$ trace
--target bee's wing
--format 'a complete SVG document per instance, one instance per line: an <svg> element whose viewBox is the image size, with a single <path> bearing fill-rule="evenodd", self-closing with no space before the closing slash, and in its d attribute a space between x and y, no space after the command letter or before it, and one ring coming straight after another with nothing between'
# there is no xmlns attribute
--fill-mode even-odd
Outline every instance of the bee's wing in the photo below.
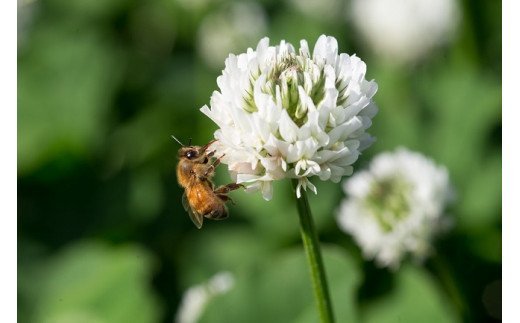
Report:
<svg viewBox="0 0 520 323"><path fill-rule="evenodd" d="M182 202L183 208L186 210L184 211L188 211L190 208L186 193L185 190L182 196Z"/></svg>
<svg viewBox="0 0 520 323"><path fill-rule="evenodd" d="M199 229L202 227L203 221L203 215L195 211L190 205L187 198L186 192L185 191L182 197L182 204L184 208L188 213L190 217L190 218L197 228Z"/></svg>

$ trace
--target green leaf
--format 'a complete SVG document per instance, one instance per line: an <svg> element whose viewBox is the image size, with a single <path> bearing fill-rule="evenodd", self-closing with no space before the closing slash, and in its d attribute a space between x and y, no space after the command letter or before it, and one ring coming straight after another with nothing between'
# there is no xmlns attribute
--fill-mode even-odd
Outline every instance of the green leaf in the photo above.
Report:
<svg viewBox="0 0 520 323"><path fill-rule="evenodd" d="M39 289L38 297L35 302L37 307L33 322L137 322L156 322L160 314L160 310L154 295L150 291L151 258L144 250L134 246L111 247L91 242L83 242L72 246L61 252L52 259L42 272L39 281L35 283Z"/></svg>
<svg viewBox="0 0 520 323"><path fill-rule="evenodd" d="M367 305L363 310L363 322L372 323L390 323L394 322L399 323L404 322L439 323L458 322L455 312L451 304L448 303L446 295L442 294L438 287L426 271L416 267L408 266L403 266L397 273L395 287L389 294Z"/></svg>
<svg viewBox="0 0 520 323"><path fill-rule="evenodd" d="M121 69L121 57L107 38L94 30L72 26L65 27L57 23L50 23L39 28L36 26L29 48L19 56L18 83L18 169L20 174L26 173L63 154L77 158L87 157L96 146L106 131L107 111L113 99L114 91Z"/></svg>
<svg viewBox="0 0 520 323"><path fill-rule="evenodd" d="M236 273L235 285L230 292L214 299L208 306L201 321L206 323L227 322L318 322L318 315L312 291L309 271L303 250L298 248L282 252L273 256L259 258L258 263ZM323 249L324 260L336 317L338 322L356 322L357 314L354 302L356 291L360 281L360 274L353 260L346 254L336 248L328 247Z"/></svg>
<svg viewBox="0 0 520 323"><path fill-rule="evenodd" d="M450 65L445 69L425 79L422 89L436 121L429 131L430 147L434 158L439 162L447 166L458 196L457 213L461 218L457 221L459 225L465 228L472 228L485 226L498 220L501 197L501 168L500 145L496 140L492 141L490 137L495 128L500 125L501 111L500 106L501 102L499 82L469 66L457 65Z"/></svg>
<svg viewBox="0 0 520 323"><path fill-rule="evenodd" d="M420 122L420 107L414 98L411 92L409 81L404 70L389 65L379 64L374 64L370 66L370 73L376 80L379 85L378 91L374 99L379 108L379 112L374 119L373 125L369 128L368 132L376 136L377 140L371 148L367 150L367 154L372 154L376 151L382 151L395 148L397 146L406 146L412 149L421 145L421 133L423 127Z"/></svg>
<svg viewBox="0 0 520 323"><path fill-rule="evenodd" d="M467 178L480 172L480 163L487 155L488 136L493 127L500 123L501 110L500 105L501 100L499 83L469 67L456 66L446 69L429 79L425 80L423 87L424 94L435 114L436 122L430 133L431 144L436 156L444 163L460 178ZM496 152L499 147L491 147Z"/></svg>
<svg viewBox="0 0 520 323"><path fill-rule="evenodd" d="M179 253L177 266L180 274L180 281L184 283L185 288L203 281L220 271L236 271L248 266L262 258L266 258L272 247L272 244L264 239L248 226L236 226L229 224L223 226L223 222L206 220L201 230L187 236L179 241L175 248L175 252Z"/></svg>
<svg viewBox="0 0 520 323"><path fill-rule="evenodd" d="M475 229L489 227L498 223L501 212L501 189L502 185L501 156L492 156L487 161L482 163L479 175L468 178L467 183L467 189L460 193L462 198L460 207L461 211L460 224L467 228Z"/></svg>
<svg viewBox="0 0 520 323"><path fill-rule="evenodd" d="M164 204L160 177L157 171L154 168L138 169L133 175L130 187L130 212L136 219L145 221L156 215L160 212L160 207Z"/></svg>

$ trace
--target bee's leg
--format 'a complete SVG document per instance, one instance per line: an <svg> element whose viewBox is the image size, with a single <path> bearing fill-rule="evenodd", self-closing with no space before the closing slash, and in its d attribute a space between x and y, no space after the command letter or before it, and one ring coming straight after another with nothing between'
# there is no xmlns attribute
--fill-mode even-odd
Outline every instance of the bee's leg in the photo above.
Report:
<svg viewBox="0 0 520 323"><path fill-rule="evenodd" d="M201 146L200 152L205 152L209 147L210 146L215 142L218 140L214 139L212 140L208 143L202 147Z"/></svg>
<svg viewBox="0 0 520 323"><path fill-rule="evenodd" d="M235 202L230 198L232 197L230 197L225 194L216 194L222 201L227 202L229 201L230 202L234 205L235 205Z"/></svg>
<svg viewBox="0 0 520 323"><path fill-rule="evenodd" d="M203 173L203 177L205 178L209 178L212 177L215 170L215 166L214 165L210 165L206 167Z"/></svg>
<svg viewBox="0 0 520 323"><path fill-rule="evenodd" d="M214 192L221 200L225 202L230 201L234 206L235 202L226 194L231 191L244 187L244 185L235 183L231 183L226 185L218 187L218 188L214 190Z"/></svg>
<svg viewBox="0 0 520 323"><path fill-rule="evenodd" d="M244 187L244 185L235 183L231 183L223 186L221 186L214 190L215 194L219 195L222 194L226 194L231 191Z"/></svg>
<svg viewBox="0 0 520 323"><path fill-rule="evenodd" d="M213 220L222 220L227 218L228 216L228 214L226 209L223 205L220 209L215 209L210 213L205 216L206 217Z"/></svg>
<svg viewBox="0 0 520 323"><path fill-rule="evenodd" d="M210 164L206 169L204 173L204 176L208 177L213 174L213 173L215 169L220 163L221 158L225 155L222 155L213 162L211 166Z"/></svg>
<svg viewBox="0 0 520 323"><path fill-rule="evenodd" d="M219 157L214 161L212 165L215 167L217 167L221 162L221 157L222 159L225 155L224 153L223 155Z"/></svg>
<svg viewBox="0 0 520 323"><path fill-rule="evenodd" d="M214 168L210 165L204 164L195 164L193 167L192 172L196 177L199 180L204 181L212 177L213 175Z"/></svg>

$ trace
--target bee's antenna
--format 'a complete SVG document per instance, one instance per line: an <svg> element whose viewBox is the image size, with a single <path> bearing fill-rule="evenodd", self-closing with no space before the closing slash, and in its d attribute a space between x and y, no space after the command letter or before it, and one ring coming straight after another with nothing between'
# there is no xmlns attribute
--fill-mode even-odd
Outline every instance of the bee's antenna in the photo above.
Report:
<svg viewBox="0 0 520 323"><path fill-rule="evenodd" d="M188 146L192 146L191 145L192 138L189 138L189 141Z"/></svg>
<svg viewBox="0 0 520 323"><path fill-rule="evenodd" d="M171 138L175 140L177 142L182 146L184 147L185 145L180 142L180 140L179 140L173 135L171 135ZM191 142L191 137L190 139L190 144Z"/></svg>

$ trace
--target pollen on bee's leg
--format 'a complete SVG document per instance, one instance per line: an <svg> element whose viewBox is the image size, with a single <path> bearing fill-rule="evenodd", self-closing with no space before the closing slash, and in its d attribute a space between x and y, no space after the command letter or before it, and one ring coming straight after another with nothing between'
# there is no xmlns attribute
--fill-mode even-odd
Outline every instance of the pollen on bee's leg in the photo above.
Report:
<svg viewBox="0 0 520 323"><path fill-rule="evenodd" d="M213 157L216 152L216 150L212 150L214 151L210 151L207 155L206 153L206 157L210 158Z"/></svg>

